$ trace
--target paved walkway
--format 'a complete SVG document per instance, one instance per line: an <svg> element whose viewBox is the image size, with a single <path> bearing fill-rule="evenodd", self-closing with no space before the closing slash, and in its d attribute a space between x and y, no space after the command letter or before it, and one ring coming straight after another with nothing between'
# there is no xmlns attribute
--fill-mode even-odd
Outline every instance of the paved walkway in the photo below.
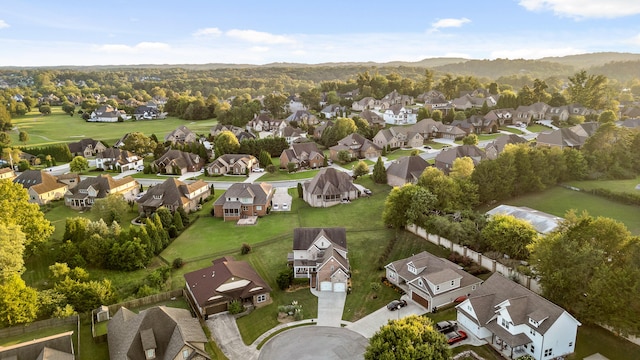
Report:
<svg viewBox="0 0 640 360"><path fill-rule="evenodd" d="M231 360L238 359L255 360L258 358L259 352L255 346L246 346L244 343L240 334L234 317L227 313L221 313L209 317L206 323L211 332L213 339L227 357Z"/></svg>

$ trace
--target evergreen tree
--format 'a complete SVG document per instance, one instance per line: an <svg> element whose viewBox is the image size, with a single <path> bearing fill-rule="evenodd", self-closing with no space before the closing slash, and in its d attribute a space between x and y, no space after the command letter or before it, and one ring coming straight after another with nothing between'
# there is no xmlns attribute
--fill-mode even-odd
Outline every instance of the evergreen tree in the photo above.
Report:
<svg viewBox="0 0 640 360"><path fill-rule="evenodd" d="M387 182L387 177L386 170L382 161L381 156L380 158L379 156L373 169L372 178L375 183L384 184L388 183Z"/></svg>

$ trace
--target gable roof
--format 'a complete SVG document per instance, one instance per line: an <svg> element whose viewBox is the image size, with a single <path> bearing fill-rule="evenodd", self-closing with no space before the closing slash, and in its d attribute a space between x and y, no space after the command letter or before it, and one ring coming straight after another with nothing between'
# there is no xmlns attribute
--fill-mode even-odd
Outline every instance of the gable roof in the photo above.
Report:
<svg viewBox="0 0 640 360"><path fill-rule="evenodd" d="M485 151L490 148L494 148L498 154L502 152L507 144L513 144L528 143L528 140L518 135L514 134L504 134L497 138L491 142L486 146Z"/></svg>
<svg viewBox="0 0 640 360"><path fill-rule="evenodd" d="M107 325L109 352L111 359L129 359L134 360L145 359L144 347L156 345L156 359L172 359L178 356L184 345L188 345L200 355L208 359L206 352L200 351L194 343L205 344L207 340L198 320L192 317L189 310L159 306L143 310L138 315L123 307L114 315Z"/></svg>
<svg viewBox="0 0 640 360"><path fill-rule="evenodd" d="M257 205L266 205L270 195L273 190L273 185L263 182L261 183L233 183L226 191L226 192L215 201L214 205L223 205L227 202L226 198L253 198L252 204Z"/></svg>
<svg viewBox="0 0 640 360"><path fill-rule="evenodd" d="M88 146L91 146L94 150L100 141L95 140L90 138L86 138L81 140L77 142L68 143L68 146L71 153L80 153L84 151Z"/></svg>
<svg viewBox="0 0 640 360"><path fill-rule="evenodd" d="M24 359L43 360L72 360L75 358L72 338L73 331L70 331L50 336L12 345L0 347L0 359L16 359L20 360Z"/></svg>
<svg viewBox="0 0 640 360"><path fill-rule="evenodd" d="M474 145L463 145L449 148L448 148L440 152L436 157L436 161L448 164L452 164L456 158L466 157L470 157L476 166L481 160L486 158L485 152L481 149Z"/></svg>
<svg viewBox="0 0 640 360"><path fill-rule="evenodd" d="M85 190L91 187L98 191L96 198L104 198L110 193L112 189L119 187L126 184L130 184L130 186L137 186L137 181L130 176L128 176L118 179L114 179L110 174L101 174L95 177L88 177L80 181L74 189L69 190L73 194L77 194L81 190Z"/></svg>
<svg viewBox="0 0 640 360"><path fill-rule="evenodd" d="M190 201L187 195L202 187L208 187L209 185L202 180L198 180L192 183L187 184L175 178L168 178L163 183L148 188L146 192L137 202L141 206L153 207L157 208L164 205L182 206Z"/></svg>
<svg viewBox="0 0 640 360"><path fill-rule="evenodd" d="M496 272L477 289L471 293L468 299L472 306L478 318L480 325L484 326L492 320L497 306L509 300L509 303L506 308L515 326L523 324L527 325L544 335L560 316L566 312L564 309L521 285L517 284ZM537 328L529 324L528 317L538 321L546 319L539 324ZM580 324L575 318L576 323Z"/></svg>
<svg viewBox="0 0 640 360"><path fill-rule="evenodd" d="M171 163L172 163L181 168L193 166L198 166L202 160L199 155L174 149L171 149L154 162L157 165L161 165L166 166Z"/></svg>
<svg viewBox="0 0 640 360"><path fill-rule="evenodd" d="M410 282L419 278L422 278L429 281L435 285L455 279L460 278L460 287L464 287L481 282L481 280L461 269L460 266L448 260L436 256L430 253L424 251L420 253L407 258L395 261L385 266L385 267L393 270L401 277ZM417 274L411 273L408 269L408 263L412 263L419 270Z"/></svg>
<svg viewBox="0 0 640 360"><path fill-rule="evenodd" d="M295 228L293 235L293 250L306 250L321 236L323 236L329 240L335 248L345 250L347 249L346 234L346 228Z"/></svg>
<svg viewBox="0 0 640 360"><path fill-rule="evenodd" d="M68 187L67 185L59 182L57 180L52 174L38 170L26 170L16 177L13 182L21 184L25 188L34 190L36 193L41 194Z"/></svg>
<svg viewBox="0 0 640 360"><path fill-rule="evenodd" d="M220 296L230 299L228 300L243 298L271 291L269 286L246 261L237 261L230 257L224 257L213 260L213 265L208 267L191 272L184 275L187 286L197 302L201 307L213 297ZM237 282L235 286L230 286L229 282Z"/></svg>
<svg viewBox="0 0 640 360"><path fill-rule="evenodd" d="M431 165L428 162L419 156L409 156L401 158L389 165L387 169L387 176L395 176L403 179L407 182L412 182L418 179L424 170Z"/></svg>

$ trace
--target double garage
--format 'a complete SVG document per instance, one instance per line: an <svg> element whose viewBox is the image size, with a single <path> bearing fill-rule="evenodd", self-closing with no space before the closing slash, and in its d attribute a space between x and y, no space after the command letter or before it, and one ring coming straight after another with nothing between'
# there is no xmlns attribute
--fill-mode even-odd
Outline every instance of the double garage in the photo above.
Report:
<svg viewBox="0 0 640 360"><path fill-rule="evenodd" d="M325 281L320 283L320 291L346 292L346 283L342 282L335 282Z"/></svg>
<svg viewBox="0 0 640 360"><path fill-rule="evenodd" d="M428 310L430 310L429 305L429 301L418 293L418 292L412 290L411 293L411 299L415 302L419 304Z"/></svg>

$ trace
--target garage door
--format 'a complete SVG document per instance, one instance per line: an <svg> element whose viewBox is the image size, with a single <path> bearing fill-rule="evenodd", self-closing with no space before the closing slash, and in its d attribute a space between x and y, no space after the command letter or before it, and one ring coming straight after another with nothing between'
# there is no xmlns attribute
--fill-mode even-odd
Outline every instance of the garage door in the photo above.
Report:
<svg viewBox="0 0 640 360"><path fill-rule="evenodd" d="M220 312L227 311L227 303L220 303L222 304L218 304L210 306L206 308L206 314L208 315L215 314Z"/></svg>
<svg viewBox="0 0 640 360"><path fill-rule="evenodd" d="M346 285L345 283L337 282L333 284L333 291L336 292L345 292L346 290Z"/></svg>
<svg viewBox="0 0 640 360"><path fill-rule="evenodd" d="M321 282L320 290L323 291L332 291L332 283L330 282L324 281L326 282Z"/></svg>
<svg viewBox="0 0 640 360"><path fill-rule="evenodd" d="M417 293L412 291L412 297L411 295L412 300L419 304L427 309L429 309L429 305L428 300L422 297Z"/></svg>

